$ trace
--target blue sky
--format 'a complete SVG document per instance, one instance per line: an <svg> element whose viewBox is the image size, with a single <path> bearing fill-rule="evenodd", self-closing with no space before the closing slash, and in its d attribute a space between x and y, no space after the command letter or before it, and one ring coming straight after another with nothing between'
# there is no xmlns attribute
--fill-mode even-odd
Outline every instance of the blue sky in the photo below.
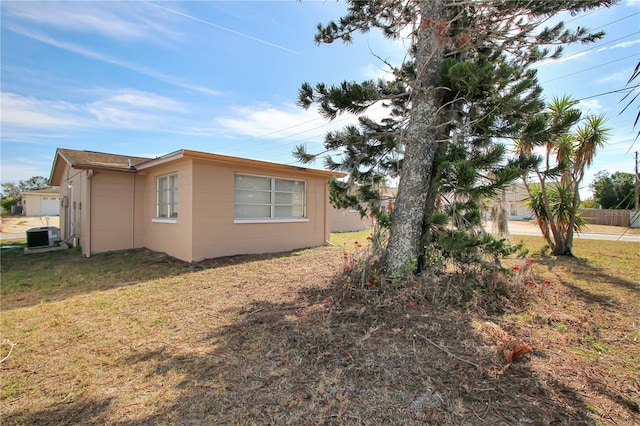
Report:
<svg viewBox="0 0 640 426"><path fill-rule="evenodd" d="M270 1L114 2L110 1L66 2L1 1L1 182L18 181L37 175L48 176L56 147L82 149L137 156L157 156L183 148L292 164L291 149L300 142L320 148L325 133L355 121L347 114L328 124L313 108L307 112L294 104L301 83L354 81L385 76L384 66L376 56L397 63L403 59L405 41L388 41L375 32L357 37L353 44L316 45L313 38L317 24L341 17L346 7L341 2L309 1ZM633 172L635 150L640 150L632 125L638 104L620 116L622 93L602 94L623 88L640 56L640 0L624 0L613 8L566 19L570 25L606 30L607 34L598 44L569 46L564 59L539 66L539 75L547 98L567 94L581 101L581 108L591 113L607 113L612 131L609 145L599 153L585 183L599 170ZM369 115L379 116L383 111L377 110Z"/></svg>

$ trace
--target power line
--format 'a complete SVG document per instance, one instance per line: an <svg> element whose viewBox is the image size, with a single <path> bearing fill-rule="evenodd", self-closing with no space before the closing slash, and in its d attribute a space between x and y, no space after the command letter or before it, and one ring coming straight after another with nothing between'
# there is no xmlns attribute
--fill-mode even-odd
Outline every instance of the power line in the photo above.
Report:
<svg viewBox="0 0 640 426"><path fill-rule="evenodd" d="M634 53L634 54L614 60L606 62L602 64L587 68L585 68L581 70L552 79L551 79L540 83L543 84L558 80L587 71L605 66L614 63L630 58L636 56L640 56L638 53Z"/></svg>
<svg viewBox="0 0 640 426"><path fill-rule="evenodd" d="M602 9L595 9L589 12L583 13L582 13L578 16L572 19L565 22L567 24L583 18L592 14L600 11Z"/></svg>
<svg viewBox="0 0 640 426"><path fill-rule="evenodd" d="M583 53L596 49L603 48L601 47L635 35L640 34L640 31L637 31L637 32L629 34L607 42L597 45L591 47L575 53L565 56L562 57L561 61L560 58L558 63L562 62L562 60L566 60L580 55ZM551 59L548 63L550 64L555 63Z"/></svg>
<svg viewBox="0 0 640 426"><path fill-rule="evenodd" d="M337 123L354 119L354 116L347 115L341 118L330 121L318 126L295 133L286 135L287 138L311 132L320 129L325 128ZM297 139L294 141L283 143L278 146L282 147L306 141L317 137L321 137L325 134L317 134L303 139ZM247 142L261 138L265 136L275 134L280 132L298 126L294 125L281 130L274 131L267 134L242 141L240 142ZM378 105L369 108L367 112L377 111L385 107L382 105ZM252 154L269 151L271 148L269 147L265 149L252 151ZM322 118L320 118L307 121L300 124L305 124Z"/></svg>
<svg viewBox="0 0 640 426"><path fill-rule="evenodd" d="M261 135L238 141L237 144L242 144L253 141L264 139L269 136L274 135L321 119L323 118L319 117ZM542 84L565 78L576 74L597 68L635 56L635 54L618 59L562 76L543 82ZM613 43L640 33L640 31L638 31L592 47L565 57L570 58L591 50ZM319 126L292 134L285 136L288 138L306 133L329 126L336 122L343 121L352 117L346 117L342 119L332 121ZM640 12L636 12L619 19L609 22L594 29L594 31L640 14ZM578 100L584 100L615 93L620 93L631 89L619 89L582 98ZM281 148L300 142L322 136L323 135L314 135L307 138L284 143L280 145ZM566 22L570 23L599 11L598 9L582 14ZM254 154L268 151L274 148L272 146L257 151L253 151Z"/></svg>
<svg viewBox="0 0 640 426"><path fill-rule="evenodd" d="M615 93L621 93L634 90L635 87L630 87L626 88L623 88L610 91L597 94L581 98L582 99L577 99L577 101L580 101L589 99Z"/></svg>
<svg viewBox="0 0 640 426"><path fill-rule="evenodd" d="M594 29L594 31L605 27L610 25L621 21L637 15L640 14L640 12L635 12L637 13L634 13L625 17L618 19L603 25Z"/></svg>

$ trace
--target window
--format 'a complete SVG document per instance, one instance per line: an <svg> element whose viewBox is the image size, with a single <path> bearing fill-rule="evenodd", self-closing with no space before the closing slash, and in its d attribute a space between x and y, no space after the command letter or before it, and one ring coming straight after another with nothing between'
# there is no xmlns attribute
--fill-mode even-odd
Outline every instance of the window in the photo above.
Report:
<svg viewBox="0 0 640 426"><path fill-rule="evenodd" d="M275 220L279 219L288 220L305 219L306 214L305 207L306 184L303 180L282 179L262 176L234 174L234 220Z"/></svg>
<svg viewBox="0 0 640 426"><path fill-rule="evenodd" d="M510 203L510 215L513 216L517 216L518 214L518 207L516 203Z"/></svg>
<svg viewBox="0 0 640 426"><path fill-rule="evenodd" d="M157 218L176 219L178 216L178 178L176 174L160 177L157 179Z"/></svg>

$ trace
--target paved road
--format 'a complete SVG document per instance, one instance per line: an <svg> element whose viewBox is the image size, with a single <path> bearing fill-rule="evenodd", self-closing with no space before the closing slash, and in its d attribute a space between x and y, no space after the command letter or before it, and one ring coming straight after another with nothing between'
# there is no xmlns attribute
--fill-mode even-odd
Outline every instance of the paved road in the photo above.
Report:
<svg viewBox="0 0 640 426"><path fill-rule="evenodd" d="M578 239L601 240L615 241L640 242L640 235L631 235L623 233L626 228L620 228L620 233L598 233L590 232L576 233L573 238ZM540 231L534 224L524 222L509 221L509 230L511 235L543 236ZM485 229L491 231L492 227L491 221L488 221Z"/></svg>

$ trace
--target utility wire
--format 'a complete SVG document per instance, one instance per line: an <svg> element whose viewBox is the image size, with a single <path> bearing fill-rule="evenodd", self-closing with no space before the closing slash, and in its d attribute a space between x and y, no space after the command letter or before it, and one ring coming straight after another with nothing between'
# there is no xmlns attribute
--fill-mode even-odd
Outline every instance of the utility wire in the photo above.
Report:
<svg viewBox="0 0 640 426"><path fill-rule="evenodd" d="M321 125L295 133L286 135L286 138L290 138L296 136L316 130L324 128L343 121L353 120L355 116L347 115L342 118L333 120ZM278 146L283 147L289 145L295 144L319 137L321 137L325 134L319 134L308 137L304 139L297 139L294 141L286 142ZM264 136L271 135L298 126L294 125L281 130L274 131L262 136L260 136L242 141L240 142L246 142L261 138ZM379 110L385 107L383 105L371 106L367 111L369 112ZM252 154L269 151L272 148L268 147L266 149L258 150L252 150ZM309 120L300 124L305 124L322 118L315 119Z"/></svg>
<svg viewBox="0 0 640 426"><path fill-rule="evenodd" d="M238 141L237 144L240 144L257 140L263 139L269 136L322 119L322 117L318 117L277 130L261 135ZM627 59L636 55L635 54L621 58L575 72L551 79L541 83L542 84L565 78L573 75ZM638 34L640 31L629 34L584 50L574 53L563 58L564 59L570 58L581 54ZM346 117L339 120L334 120L313 128L288 135L287 138L299 135L326 127L336 122L347 120L353 117ZM623 88L578 99L578 101L585 100L605 95L633 90L633 88ZM635 16L640 15L640 12L637 12L607 23L593 29L594 31ZM564 23L570 23L600 11L597 9L586 13L584 13ZM315 135L310 137L282 144L281 147L287 146L307 140L322 136L323 135ZM251 152L255 154L269 151L274 147Z"/></svg>
<svg viewBox="0 0 640 426"><path fill-rule="evenodd" d="M581 55L583 53L596 49L603 48L601 47L635 35L640 34L640 31L629 34L607 42L597 45L591 47L557 59L561 62L570 58ZM553 64L555 60L551 59L548 63Z"/></svg>
<svg viewBox="0 0 640 426"><path fill-rule="evenodd" d="M583 18L592 14L600 11L602 9L595 9L589 12L579 14L578 16L565 22L567 24Z"/></svg>
<svg viewBox="0 0 640 426"><path fill-rule="evenodd" d="M631 91L635 89L635 87L629 87L627 88L623 88L610 91L597 94L581 98L582 99L577 99L577 101L580 101L589 99L615 93L621 93Z"/></svg>
<svg viewBox="0 0 640 426"><path fill-rule="evenodd" d="M634 13L625 17L618 19L603 25L599 27L597 27L593 29L594 31L605 27L610 25L621 21L629 18L640 14L640 12L635 12L637 13Z"/></svg>
<svg viewBox="0 0 640 426"><path fill-rule="evenodd" d="M636 56L640 56L638 53L634 53L634 54L614 60L598 65L592 67L581 69L583 70L578 71L558 77L548 80L540 83L543 84L558 80L587 71L605 66L614 63L630 58Z"/></svg>

